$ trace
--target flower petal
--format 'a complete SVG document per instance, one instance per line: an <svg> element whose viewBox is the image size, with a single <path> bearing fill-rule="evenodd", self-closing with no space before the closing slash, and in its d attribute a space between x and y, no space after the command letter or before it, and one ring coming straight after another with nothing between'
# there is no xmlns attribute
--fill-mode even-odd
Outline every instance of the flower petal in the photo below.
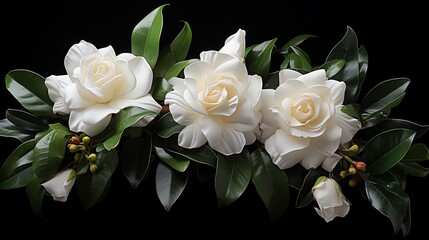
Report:
<svg viewBox="0 0 429 240"><path fill-rule="evenodd" d="M330 90L331 99L335 106L340 105L342 105L344 100L345 94L346 84L343 82L338 81L334 80L329 80L325 82L327 86Z"/></svg>
<svg viewBox="0 0 429 240"><path fill-rule="evenodd" d="M242 62L244 57L245 51L245 36L246 32L243 30L239 29L236 33L232 35L227 38L223 47L221 48L219 52L225 53L237 57L238 57Z"/></svg>
<svg viewBox="0 0 429 240"><path fill-rule="evenodd" d="M275 134L276 135L275 148L281 157L283 162L284 161L290 162L286 165L290 167L303 159L303 151L307 149L310 143L310 140L305 138L299 138L285 134L282 130L277 130ZM284 166L286 164L281 164Z"/></svg>
<svg viewBox="0 0 429 240"><path fill-rule="evenodd" d="M260 76L256 75L250 75L248 76L249 82L249 86L247 90L247 98L252 102L253 106L256 106L261 103L260 99L263 86L262 85L262 79Z"/></svg>
<svg viewBox="0 0 429 240"><path fill-rule="evenodd" d="M83 40L78 43L79 44L74 44L69 50L64 60L64 63L67 73L72 80L73 78L73 73L74 69L80 67L81 60L87 56L96 52L97 52L97 48L92 44Z"/></svg>
<svg viewBox="0 0 429 240"><path fill-rule="evenodd" d="M109 55L113 57L116 57L116 54L112 46L110 45L108 46L103 48L99 48L98 51L100 54L104 56L105 55Z"/></svg>
<svg viewBox="0 0 429 240"><path fill-rule="evenodd" d="M222 53L215 51L205 51L200 54L200 57L201 61L208 63L211 69L215 69L229 61L240 61L237 58L228 54ZM188 73L184 72L186 77L188 77ZM189 67L190 67L194 64L190 64L185 70ZM208 71L206 70L202 72L206 73Z"/></svg>
<svg viewBox="0 0 429 240"><path fill-rule="evenodd" d="M270 108L275 105L274 100L274 98L275 90L271 89L263 89L261 93L262 113L262 118L260 127L262 132L261 139L260 139L263 144L270 136L272 136L279 127L273 113Z"/></svg>
<svg viewBox="0 0 429 240"><path fill-rule="evenodd" d="M111 108L105 105L101 104L97 104L80 111L78 110L72 111L69 118L69 122L70 130L77 132L83 132L91 136L95 136L100 133L106 128L110 121L111 115L116 113L121 110L118 108Z"/></svg>
<svg viewBox="0 0 429 240"><path fill-rule="evenodd" d="M322 168L329 172L332 172L335 167L339 161L339 160L343 157L337 154L333 154L332 156L327 156L323 162L322 164Z"/></svg>
<svg viewBox="0 0 429 240"><path fill-rule="evenodd" d="M304 168L308 170L312 168L316 168L321 165L326 158L326 155L325 155L316 149L312 146L309 147L304 150L306 151L302 151L302 159L301 164Z"/></svg>
<svg viewBox="0 0 429 240"><path fill-rule="evenodd" d="M70 191L73 186L76 179L75 177L67 181L70 175L74 170L72 169L67 169L57 173L53 178L41 184L46 190L49 194L51 194L54 200L56 201L65 202L67 199Z"/></svg>
<svg viewBox="0 0 429 240"><path fill-rule="evenodd" d="M149 92L152 85L153 74L149 64L147 62L143 57L134 57L128 61L128 64L131 70L134 74L136 79L136 84L134 88L131 92L126 95L127 98L132 99L141 97Z"/></svg>
<svg viewBox="0 0 429 240"><path fill-rule="evenodd" d="M316 138L312 139L312 143L314 148L318 150L319 152L325 156L329 156L335 153L335 152L338 148L340 144L340 140L342 132L342 129L336 125L332 124L330 124L322 135Z"/></svg>
<svg viewBox="0 0 429 240"><path fill-rule="evenodd" d="M182 125L188 125L192 124L196 121L202 116L198 113L191 109L183 98L183 97L179 91L174 90L167 93L165 100L165 104L169 104L169 108L174 120L178 123Z"/></svg>
<svg viewBox="0 0 429 240"><path fill-rule="evenodd" d="M54 103L53 108L53 112L56 113L64 114L68 114L70 113L70 109L68 105L65 100L64 93L64 91L72 82L68 75L64 75L58 76L52 75L48 77L47 77L45 81L45 84L48 90L48 94L50 98Z"/></svg>
<svg viewBox="0 0 429 240"><path fill-rule="evenodd" d="M85 95L85 91L78 91L77 86L81 86L78 81L66 87L63 91L64 96L64 100L67 104L68 106L71 110L80 109L84 109L95 104L98 100L98 99L89 93ZM80 94L83 93L82 95Z"/></svg>
<svg viewBox="0 0 429 240"><path fill-rule="evenodd" d="M335 124L341 128L342 130L341 136L340 143L343 144L352 140L352 139L356 133L361 127L361 123L356 119L341 111L342 105L338 105L340 106L336 106L336 114L334 118Z"/></svg>
<svg viewBox="0 0 429 240"><path fill-rule="evenodd" d="M284 69L279 72L279 85L281 85L287 81L287 80L291 79L295 80L301 76L302 76L302 74L296 71L289 69Z"/></svg>
<svg viewBox="0 0 429 240"><path fill-rule="evenodd" d="M313 71L303 75L298 78L298 80L299 80L306 84L308 87L316 85L321 85L325 86L326 84L327 79L326 77L326 73L324 69L320 69L320 70Z"/></svg>
<svg viewBox="0 0 429 240"><path fill-rule="evenodd" d="M113 109L123 109L129 107L137 107L151 111L157 114L160 112L162 107L156 102L150 94L147 94L142 97L137 99L116 99L108 103L106 106Z"/></svg>
<svg viewBox="0 0 429 240"><path fill-rule="evenodd" d="M205 137L200 128L198 124L199 123L195 123L187 126L180 132L178 138L178 142L179 146L190 149L197 148L203 146L207 141L206 137Z"/></svg>

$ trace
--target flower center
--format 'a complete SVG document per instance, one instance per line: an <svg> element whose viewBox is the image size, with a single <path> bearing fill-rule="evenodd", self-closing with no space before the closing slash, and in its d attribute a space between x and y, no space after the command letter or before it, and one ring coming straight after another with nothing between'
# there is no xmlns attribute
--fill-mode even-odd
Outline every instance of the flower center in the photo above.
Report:
<svg viewBox="0 0 429 240"><path fill-rule="evenodd" d="M296 100L291 107L291 113L292 117L302 124L305 124L314 119L315 113L315 104L313 100L309 97L303 97Z"/></svg>

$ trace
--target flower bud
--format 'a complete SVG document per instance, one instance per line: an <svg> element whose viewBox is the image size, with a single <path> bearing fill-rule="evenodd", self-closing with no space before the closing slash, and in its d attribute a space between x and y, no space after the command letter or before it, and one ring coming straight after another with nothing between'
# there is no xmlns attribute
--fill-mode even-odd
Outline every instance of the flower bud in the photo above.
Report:
<svg viewBox="0 0 429 240"><path fill-rule="evenodd" d="M80 141L78 137L74 136L73 136L69 139L69 143L71 144L75 144L75 145L80 143Z"/></svg>
<svg viewBox="0 0 429 240"><path fill-rule="evenodd" d="M345 151L349 153L354 153L358 152L359 148L357 144L353 144L350 148Z"/></svg>
<svg viewBox="0 0 429 240"><path fill-rule="evenodd" d="M87 145L91 142L91 138L88 136L84 136L82 139L83 144Z"/></svg>
<svg viewBox="0 0 429 240"><path fill-rule="evenodd" d="M86 156L87 160L93 163L94 162L97 160L97 155L94 153L92 153Z"/></svg>
<svg viewBox="0 0 429 240"><path fill-rule="evenodd" d="M91 173L95 173L98 169L98 166L96 164L92 163L91 165L90 163L90 171Z"/></svg>
<svg viewBox="0 0 429 240"><path fill-rule="evenodd" d="M344 170L340 172L341 179L342 178L346 178L348 173L348 171Z"/></svg>
<svg viewBox="0 0 429 240"><path fill-rule="evenodd" d="M348 171L351 175L355 175L357 173L357 169L353 166L351 165L348 170Z"/></svg>
<svg viewBox="0 0 429 240"><path fill-rule="evenodd" d="M79 149L78 145L72 144L68 144L67 146L70 152L74 153L75 152L79 151Z"/></svg>
<svg viewBox="0 0 429 240"><path fill-rule="evenodd" d="M365 171L366 167L366 164L363 162L357 162L355 165L356 169L360 171Z"/></svg>
<svg viewBox="0 0 429 240"><path fill-rule="evenodd" d="M354 187L357 185L357 179L355 178L353 178L349 180L348 185L353 188Z"/></svg>

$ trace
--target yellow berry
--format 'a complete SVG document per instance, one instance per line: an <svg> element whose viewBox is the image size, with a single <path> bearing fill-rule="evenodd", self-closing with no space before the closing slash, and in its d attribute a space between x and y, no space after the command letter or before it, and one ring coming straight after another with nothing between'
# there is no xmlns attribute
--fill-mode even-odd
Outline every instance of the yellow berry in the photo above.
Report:
<svg viewBox="0 0 429 240"><path fill-rule="evenodd" d="M84 136L82 139L83 144L87 144L86 145L90 143L91 142L91 138L88 136Z"/></svg>
<svg viewBox="0 0 429 240"><path fill-rule="evenodd" d="M353 166L350 166L348 170L348 171L351 175L355 175L357 173L357 169Z"/></svg>
<svg viewBox="0 0 429 240"><path fill-rule="evenodd" d="M79 149L80 148L76 145L74 144L68 144L67 146L69 150L69 151L73 153L78 151Z"/></svg>
<svg viewBox="0 0 429 240"><path fill-rule="evenodd" d="M97 159L97 155L95 153L91 153L91 154L86 156L87 160L91 162L95 162Z"/></svg>
<svg viewBox="0 0 429 240"><path fill-rule="evenodd" d="M90 164L90 171L91 173L95 173L98 169L98 166L95 164Z"/></svg>
<svg viewBox="0 0 429 240"><path fill-rule="evenodd" d="M346 178L348 173L348 171L344 170L340 172L341 179L342 178Z"/></svg>
<svg viewBox="0 0 429 240"><path fill-rule="evenodd" d="M357 179L355 178L353 178L349 180L348 185L351 187L355 187L357 184Z"/></svg>

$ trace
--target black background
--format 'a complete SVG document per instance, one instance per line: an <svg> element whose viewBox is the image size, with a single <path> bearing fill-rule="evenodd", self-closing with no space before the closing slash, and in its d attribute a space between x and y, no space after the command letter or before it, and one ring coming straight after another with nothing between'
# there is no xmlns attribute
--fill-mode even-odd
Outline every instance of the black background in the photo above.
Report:
<svg viewBox="0 0 429 240"><path fill-rule="evenodd" d="M166 44L182 29L181 20L188 21L193 31L193 40L188 58L196 58L201 51L220 49L226 38L241 28L246 30L247 46L276 38L278 48L298 34L312 34L319 37L307 41L302 46L309 54L314 65L322 64L330 50L343 37L347 26L351 26L357 34L360 44L365 46L369 54L369 69L363 93L380 81L395 77L409 77L411 81L407 94L401 105L392 111L392 117L404 118L422 124L429 124L426 117L428 108L427 89L427 40L422 36L429 29L424 24L426 17L423 12L423 6L406 1L389 1L383 4L360 1L322 2L314 3L310 1L263 1L238 3L239 7L231 6L232 1L198 1L194 4L187 1L122 1L113 2L97 1L92 3L73 1L48 4L37 1L31 2L13 1L1 6L1 33L2 43L0 75L4 76L9 70L21 68L33 70L44 76L65 74L63 63L64 56L71 46L83 39L92 43L98 48L112 45L117 53L130 52L130 37L133 28L145 15L163 3L171 3L164 10L164 29L161 41ZM324 238L342 239L353 237L364 238L375 235L384 238L390 237L392 232L389 220L373 209L361 197L358 191L345 190L352 204L349 214L343 219L339 218L327 224L315 212L312 206L301 209L293 207L296 190L291 190L292 197L289 210L276 222L268 224L265 208L251 185L238 201L225 208L218 208L212 181L201 183L194 178L190 179L187 188L169 213L164 210L156 195L153 174L135 190L127 183L119 167L114 176L111 188L106 198L90 210L83 210L79 203L76 191L72 191L68 201L64 204L52 201L49 197L45 197L44 208L53 221L46 222L33 215L24 189L0 191L0 235L16 229L23 229L12 233L19 235L28 233L49 237L55 236L51 231L63 231L69 237L85 237L87 231L100 237L117 232L126 235L138 234L142 237L155 233L161 238L167 235L205 238L213 236L270 236L278 234L285 239L317 236ZM427 233L428 199L429 179L409 178L407 192L411 197L413 226L409 238L424 238ZM0 111L2 119L6 109L20 107L3 85L1 91ZM2 139L0 162L4 161L19 142L13 139ZM420 141L429 144L429 137L425 136Z"/></svg>

